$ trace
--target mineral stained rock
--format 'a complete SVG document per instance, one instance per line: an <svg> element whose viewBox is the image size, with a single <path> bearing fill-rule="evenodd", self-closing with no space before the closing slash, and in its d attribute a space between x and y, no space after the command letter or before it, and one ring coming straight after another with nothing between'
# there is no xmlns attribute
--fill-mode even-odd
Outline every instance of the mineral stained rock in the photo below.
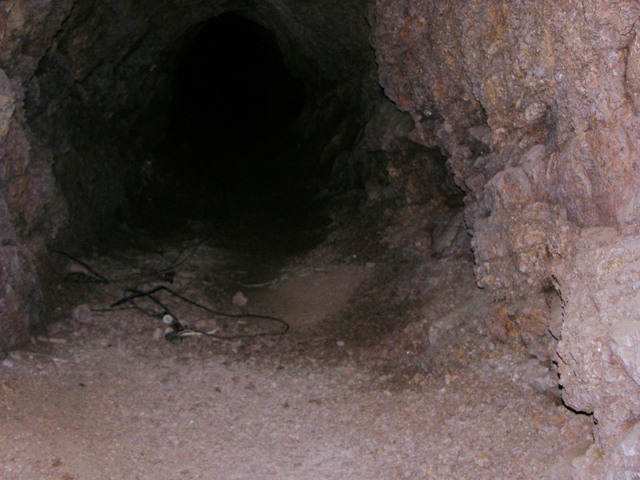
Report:
<svg viewBox="0 0 640 480"><path fill-rule="evenodd" d="M629 472L638 472L637 424L640 393L634 377L638 345L632 304L622 311L613 298L622 294L614 276L600 277L589 262L594 246L580 239L582 228L611 227L627 235L637 232L640 221L640 117L638 113L640 58L638 23L640 8L638 2L621 0L597 1L483 2L463 0L377 0L371 14L372 33L381 84L389 98L414 120L416 136L429 146L435 133L458 186L465 191L465 222L473 237L476 282L496 300L496 313L488 322L488 329L504 340L525 342L536 356L558 360L567 403L595 415L599 454L576 463L576 478L629 478ZM626 282L635 281L626 257L616 270ZM597 456L603 454L606 476L599 477L595 466ZM602 300L583 303L596 284ZM583 263L584 280L572 272L576 260ZM596 252L603 257L617 244L615 239ZM633 240L617 240L620 252L632 247ZM562 356L566 364L555 356L557 339ZM554 273L562 265L562 279ZM585 314L591 327L584 329Z"/></svg>
<svg viewBox="0 0 640 480"><path fill-rule="evenodd" d="M604 453L604 466L611 478L627 478L624 473L640 471L640 439L638 435L640 411L640 297L640 237L631 235L621 237L616 230L609 228L592 228L584 231L579 240L578 253L575 262L558 266L555 273L565 299L564 326L558 348L558 364L561 383L565 391L563 398L567 404L578 411L592 413L597 422L595 447L579 462L586 472L598 471L598 457Z"/></svg>

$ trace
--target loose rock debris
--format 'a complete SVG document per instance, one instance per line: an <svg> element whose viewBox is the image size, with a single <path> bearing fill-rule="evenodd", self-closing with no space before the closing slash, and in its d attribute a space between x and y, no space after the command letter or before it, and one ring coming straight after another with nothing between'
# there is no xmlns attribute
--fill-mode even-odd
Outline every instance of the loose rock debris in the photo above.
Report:
<svg viewBox="0 0 640 480"><path fill-rule="evenodd" d="M553 371L517 345L509 345L487 338L482 317L489 312L486 297L474 285L470 262L463 258L433 261L430 256L403 245L402 225L389 225L387 232L394 242L379 250L375 242L361 245L355 263L343 236L351 233L333 234L309 253L288 260L276 276L282 280L244 291L254 312L283 319L291 326L286 335L234 339L223 342L191 337L179 342L162 342L165 326L160 318L147 315L145 309L167 315L159 303L175 312L177 303L185 303L190 312L179 319L200 330L212 327L210 312L181 301L172 291L201 305L234 307L230 300L250 267L256 272L257 261L205 242L176 267L172 283L146 280L133 283L138 291L165 295L156 302L143 295L125 297L117 284L60 284L58 319L43 340L10 355L0 366L1 479L71 478L316 479L423 479L571 478L571 461L592 443L590 418L568 410L559 399ZM85 262L109 278L131 279L148 276L167 257L174 258L185 245L176 239L153 248L96 254ZM274 278L273 265L264 265L264 278ZM232 328L216 317L215 328ZM113 309L99 309L126 298Z"/></svg>

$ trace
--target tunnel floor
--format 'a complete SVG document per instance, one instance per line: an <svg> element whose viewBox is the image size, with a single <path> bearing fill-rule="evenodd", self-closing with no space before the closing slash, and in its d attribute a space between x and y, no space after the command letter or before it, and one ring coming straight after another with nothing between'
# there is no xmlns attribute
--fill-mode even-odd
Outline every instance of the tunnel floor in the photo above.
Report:
<svg viewBox="0 0 640 480"><path fill-rule="evenodd" d="M206 223L196 217L160 234L139 225L120 228L108 247L77 259L59 255L60 270L73 274L57 284L57 321L26 348L12 353L0 366L1 477L9 479L50 478L213 479L570 478L570 460L592 443L590 418L569 412L554 393L553 373L518 346L499 343L484 336L482 318L491 312L485 296L475 286L469 259L433 259L427 245L415 240L433 213L428 205L392 209L358 207L352 198L334 200L320 229L290 249L255 250L255 240L237 244L244 228L224 220ZM168 308L184 327L223 336L250 335L225 341L213 336L185 336L168 342L163 335L174 332L154 314ZM272 246L279 246L291 231L274 229ZM225 317L210 310L239 314L257 314L263 317ZM153 297L124 298L159 287Z"/></svg>

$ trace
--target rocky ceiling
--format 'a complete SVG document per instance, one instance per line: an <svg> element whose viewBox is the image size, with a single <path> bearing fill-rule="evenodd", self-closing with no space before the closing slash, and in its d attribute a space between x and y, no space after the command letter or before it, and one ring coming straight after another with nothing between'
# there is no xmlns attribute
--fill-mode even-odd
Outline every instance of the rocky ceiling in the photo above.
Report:
<svg viewBox="0 0 640 480"><path fill-rule="evenodd" d="M27 340L28 328L45 320L41 268L52 245L85 240L125 216L148 182L172 168L160 162L158 151L179 147L184 138L170 135L194 120L180 115L192 85L180 90L179 71L207 78L216 68L195 55L199 42L218 42L215 23L222 13L256 43L242 46L239 38L222 39L246 56L245 63L232 54L214 59L227 69L275 65L264 77L270 91L253 102L238 99L239 114L234 117L233 101L224 105L230 118L238 122L257 116L292 133L274 142L286 151L279 166L325 175L335 188L364 190L370 202L392 197L401 202L435 201L455 211L463 193L465 226L472 237L476 281L495 302L495 313L486 323L492 334L506 341L523 341L534 355L557 363L566 405L595 416L597 445L577 464L585 479L602 467L615 479L640 469L640 322L639 313L640 226L640 5L634 0L546 0L527 2L453 0L263 1L159 0L96 2L85 0L4 0L0 5L0 236L0 333L5 351ZM215 85L218 90L237 84L243 75ZM228 100L227 95L212 95L202 101ZM260 85L248 84L244 90L254 92Z"/></svg>

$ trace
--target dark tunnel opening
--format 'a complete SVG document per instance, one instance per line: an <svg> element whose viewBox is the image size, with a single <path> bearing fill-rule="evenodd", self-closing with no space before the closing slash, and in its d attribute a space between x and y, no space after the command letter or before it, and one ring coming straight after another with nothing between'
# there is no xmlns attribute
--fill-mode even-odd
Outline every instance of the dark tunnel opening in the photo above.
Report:
<svg viewBox="0 0 640 480"><path fill-rule="evenodd" d="M242 17L229 13L220 16L207 23L198 33L188 50L184 55L176 75L176 94L174 116L174 127L191 129L200 126L220 141L235 141L266 133L271 129L285 124L299 113L304 101L304 86L293 78L285 65L274 36L266 29Z"/></svg>
<svg viewBox="0 0 640 480"><path fill-rule="evenodd" d="M286 65L274 35L267 29L239 15L227 12L201 25L180 57L175 71L171 117L162 142L155 153L164 186L151 195L156 210L162 211L163 221L153 223L161 227L179 227L192 220L215 228L218 240L261 253L291 253L308 248L320 240L317 234L325 222L312 198L318 178L311 162L299 158L296 122L304 108L307 94L305 85L294 77Z"/></svg>

